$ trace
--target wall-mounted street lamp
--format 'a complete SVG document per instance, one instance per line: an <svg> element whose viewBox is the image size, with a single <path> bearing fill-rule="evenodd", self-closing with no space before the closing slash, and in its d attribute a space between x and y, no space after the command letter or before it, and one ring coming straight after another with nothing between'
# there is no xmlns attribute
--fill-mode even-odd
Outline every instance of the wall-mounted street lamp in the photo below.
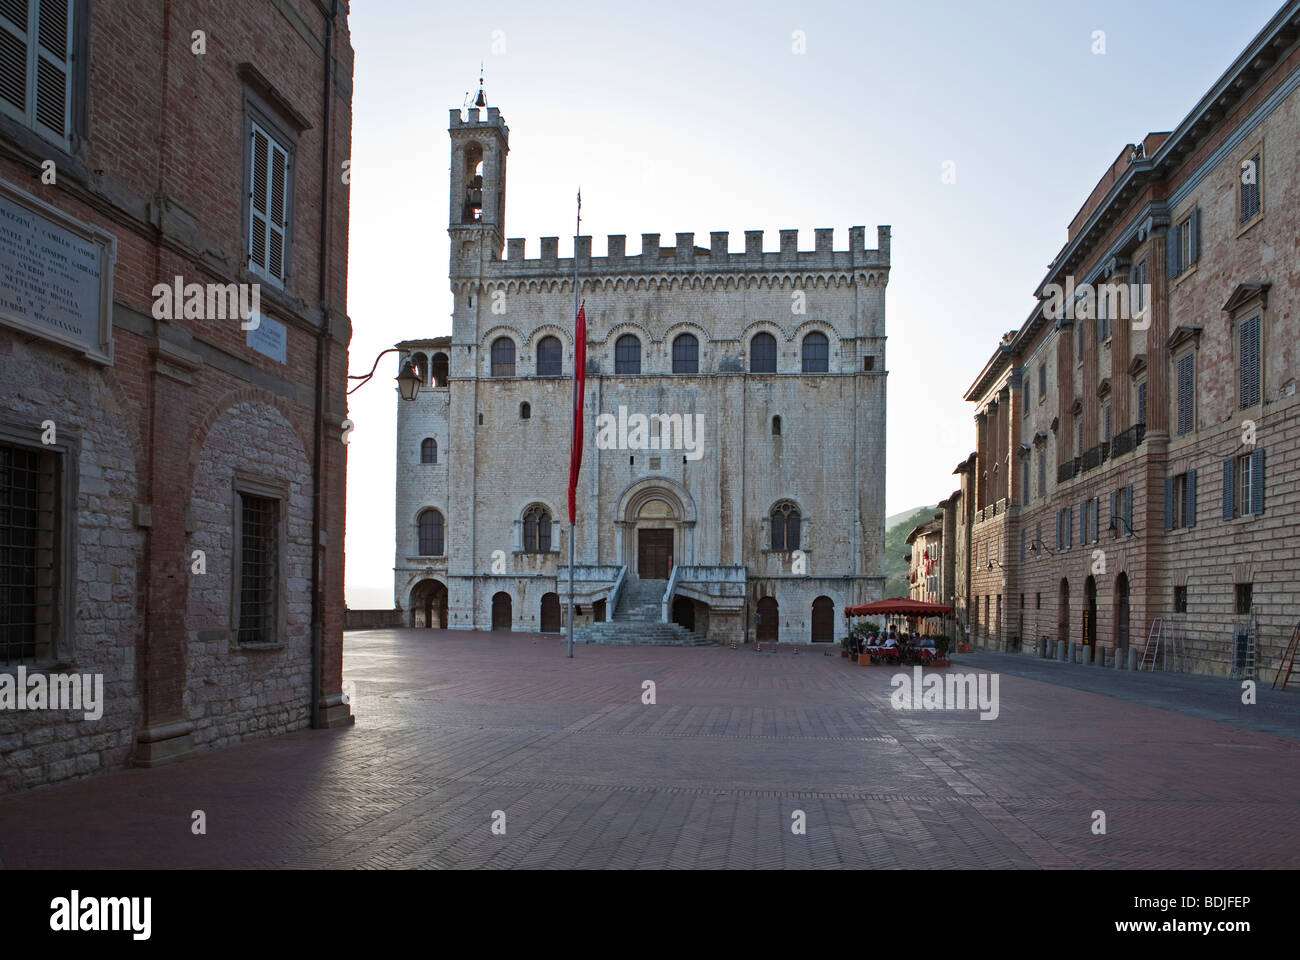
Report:
<svg viewBox="0 0 1300 960"><path fill-rule="evenodd" d="M421 379L409 358L402 366L399 374L396 378L400 395L403 400L410 401L416 399L421 385ZM347 379L361 381L347 391L348 396L357 391L373 377L379 361L384 355L394 352L401 352L396 348L389 348L378 354L370 372L364 375L349 375Z"/></svg>
<svg viewBox="0 0 1300 960"><path fill-rule="evenodd" d="M1040 552L1045 552L1050 555L1054 555L1054 551L1050 551L1041 540L1033 540L1030 545L1030 550L1036 554Z"/></svg>
<svg viewBox="0 0 1300 960"><path fill-rule="evenodd" d="M1001 563L994 558L990 557L988 561L987 568L990 571L992 571L996 565L997 568L1002 569Z"/></svg>
<svg viewBox="0 0 1300 960"><path fill-rule="evenodd" d="M1136 533L1123 516L1116 516L1111 518L1108 530L1112 536L1117 535L1118 531L1117 520L1123 524L1130 536L1136 536Z"/></svg>

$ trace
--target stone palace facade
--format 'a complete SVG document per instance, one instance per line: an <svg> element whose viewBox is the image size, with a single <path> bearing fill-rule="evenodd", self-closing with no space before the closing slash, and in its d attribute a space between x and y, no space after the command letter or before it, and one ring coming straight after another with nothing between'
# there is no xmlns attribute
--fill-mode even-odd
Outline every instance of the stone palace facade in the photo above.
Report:
<svg viewBox="0 0 1300 960"><path fill-rule="evenodd" d="M885 291L890 265L890 229L878 227L876 249L867 249L864 227L853 227L846 250L833 250L832 229L815 230L815 250L799 251L797 230L781 230L777 251L765 251L763 231L745 231L744 252L731 252L727 232L713 232L704 247L688 232L662 247L659 234L643 234L639 255L628 255L624 236L609 236L606 257L592 257L590 237L577 237L575 254L588 321L585 441L576 532L576 626L618 618L632 597L662 604L663 616L710 640L830 641L842 632L843 607L882 596L885 439ZM567 493L572 399L575 261L558 257L558 238L542 238L539 258L528 259L523 239L504 240L507 128L497 109L451 111L450 280L455 302L451 335L398 344L426 385L414 402L398 402L395 597L411 625L486 630L559 631L566 619L568 567Z"/></svg>

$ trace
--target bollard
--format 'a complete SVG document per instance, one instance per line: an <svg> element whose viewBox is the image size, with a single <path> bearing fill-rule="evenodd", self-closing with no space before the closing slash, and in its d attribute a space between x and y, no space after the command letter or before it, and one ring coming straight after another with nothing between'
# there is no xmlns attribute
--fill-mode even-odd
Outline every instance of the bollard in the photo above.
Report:
<svg viewBox="0 0 1300 960"><path fill-rule="evenodd" d="M1058 640L1056 650L1056 660L1064 662L1066 659L1066 642L1062 640Z"/></svg>
<svg viewBox="0 0 1300 960"><path fill-rule="evenodd" d="M1114 654L1112 666L1115 669L1123 669L1125 664L1125 658L1126 650L1117 649Z"/></svg>
<svg viewBox="0 0 1300 960"><path fill-rule="evenodd" d="M1128 651L1127 665L1127 669L1132 670L1137 670L1138 666L1138 653L1136 648L1130 647Z"/></svg>

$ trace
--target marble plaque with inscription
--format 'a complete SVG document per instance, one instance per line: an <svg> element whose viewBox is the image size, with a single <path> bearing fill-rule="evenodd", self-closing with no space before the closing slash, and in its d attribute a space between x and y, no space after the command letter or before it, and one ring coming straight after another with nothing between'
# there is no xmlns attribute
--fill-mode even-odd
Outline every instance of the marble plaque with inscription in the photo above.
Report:
<svg viewBox="0 0 1300 960"><path fill-rule="evenodd" d="M115 239L99 229L81 222L0 180L0 322L73 347L96 360L107 363L112 360L111 331L112 272L115 255Z"/></svg>

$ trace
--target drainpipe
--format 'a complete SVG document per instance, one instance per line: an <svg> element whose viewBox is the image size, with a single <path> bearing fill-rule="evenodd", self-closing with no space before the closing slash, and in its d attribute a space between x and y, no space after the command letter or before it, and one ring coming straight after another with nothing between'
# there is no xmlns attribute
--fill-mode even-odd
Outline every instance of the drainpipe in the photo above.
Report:
<svg viewBox="0 0 1300 960"><path fill-rule="evenodd" d="M322 622L323 598L321 560L321 502L323 494L324 450L322 439L325 414L325 379L326 345L331 326L328 285L331 195L330 186L332 178L330 155L332 131L332 106L334 27L338 12L338 0L332 0L325 33L321 165L320 224L318 286L321 317L316 339L313 447L311 648L311 728L318 729L321 725L320 707L323 670L323 647Z"/></svg>

